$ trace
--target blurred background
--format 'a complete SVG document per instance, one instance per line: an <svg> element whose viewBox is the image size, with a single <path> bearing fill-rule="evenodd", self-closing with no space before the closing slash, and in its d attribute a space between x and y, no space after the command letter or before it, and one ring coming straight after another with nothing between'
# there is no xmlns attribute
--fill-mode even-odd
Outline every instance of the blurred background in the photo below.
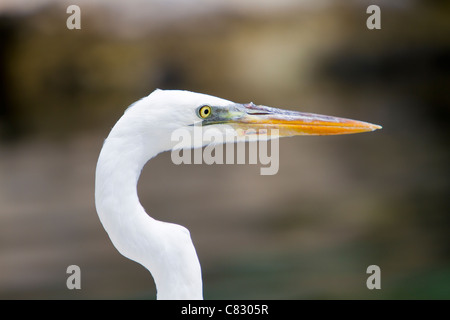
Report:
<svg viewBox="0 0 450 320"><path fill-rule="evenodd" d="M326 1L308 0L258 1L146 0L119 1L1 0L0 9L0 299L154 299L155 286L148 270L120 255L112 245L97 216L94 204L94 177L96 163L104 138L128 105L158 88L198 91L231 100L351 118L382 125L384 129L371 133L345 136L284 138L280 142L280 169L275 176L260 176L260 165L173 165L167 152L150 161L144 169L138 187L141 201L149 214L158 219L183 225L190 230L203 270L205 299L450 299L450 125L450 3L446 1ZM67 7L73 3L81 8L81 30L66 29ZM381 7L381 30L368 30L366 8L373 3ZM81 267L81 290L68 290L66 268L73 263ZM375 264L381 268L381 290L367 290L367 266Z"/></svg>

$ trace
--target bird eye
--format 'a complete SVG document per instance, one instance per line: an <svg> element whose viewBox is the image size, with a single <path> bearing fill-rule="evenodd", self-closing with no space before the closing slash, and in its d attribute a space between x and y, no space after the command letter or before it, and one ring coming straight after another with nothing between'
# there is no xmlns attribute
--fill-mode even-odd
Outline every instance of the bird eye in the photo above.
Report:
<svg viewBox="0 0 450 320"><path fill-rule="evenodd" d="M203 106L199 109L198 113L201 118L206 118L210 116L211 112L211 107L206 105L204 106Z"/></svg>

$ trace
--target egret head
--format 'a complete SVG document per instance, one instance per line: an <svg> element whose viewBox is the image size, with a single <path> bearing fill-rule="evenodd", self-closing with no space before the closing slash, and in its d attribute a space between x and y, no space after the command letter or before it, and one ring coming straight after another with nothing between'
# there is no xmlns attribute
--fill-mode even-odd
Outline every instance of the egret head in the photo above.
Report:
<svg viewBox="0 0 450 320"><path fill-rule="evenodd" d="M209 95L179 90L157 90L130 106L123 118L130 118L133 123L128 127L151 133L153 138L157 137L159 141L165 141L166 151L174 147L174 141L166 141L170 134L178 130L184 130L194 135L194 130L200 128L211 131L215 134L219 133L223 136L222 143L235 142L250 136L255 140L262 139L269 139L287 136L304 135L328 135L345 134L372 131L382 127L365 122L329 116L285 110L251 103L243 104L237 103ZM201 147L208 143L201 139L192 139L192 145L182 147Z"/></svg>

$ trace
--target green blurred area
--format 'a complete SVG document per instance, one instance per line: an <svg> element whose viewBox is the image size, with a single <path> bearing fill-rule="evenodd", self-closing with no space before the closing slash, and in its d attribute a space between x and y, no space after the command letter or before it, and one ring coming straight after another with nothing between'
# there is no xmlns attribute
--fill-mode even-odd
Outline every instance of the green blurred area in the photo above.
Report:
<svg viewBox="0 0 450 320"><path fill-rule="evenodd" d="M21 14L0 11L0 137L0 299L154 298L154 286L148 271L117 254L98 220L93 201L93 185L96 160L104 138L128 105L156 89L176 88L207 93L238 102L252 102L278 107L351 118L383 125L383 129L374 133L340 137L312 137L285 139L280 144L280 172L272 177L261 177L256 166L174 166L167 154L156 157L144 170L139 186L140 199L152 217L188 226L202 264L205 299L450 299L450 171L450 147L450 9L448 3L405 1L395 6L380 1L382 30L366 29L366 5L354 1L345 5L336 1L320 7L291 9L260 13L228 10L181 19L150 27L131 28L128 24L116 24L115 16L82 5L82 30L69 30L64 26L68 16L63 5L49 5ZM67 291L65 267L78 263L83 273L83 287L79 292ZM382 271L382 290L368 290L366 268L375 263Z"/></svg>

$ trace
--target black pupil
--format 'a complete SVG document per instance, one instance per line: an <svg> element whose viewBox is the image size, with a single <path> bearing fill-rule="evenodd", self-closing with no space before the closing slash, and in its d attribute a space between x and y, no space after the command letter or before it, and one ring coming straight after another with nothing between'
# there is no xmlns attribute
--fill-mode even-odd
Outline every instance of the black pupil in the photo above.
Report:
<svg viewBox="0 0 450 320"><path fill-rule="evenodd" d="M206 115L210 112L209 111L206 107L204 110L204 114Z"/></svg>

